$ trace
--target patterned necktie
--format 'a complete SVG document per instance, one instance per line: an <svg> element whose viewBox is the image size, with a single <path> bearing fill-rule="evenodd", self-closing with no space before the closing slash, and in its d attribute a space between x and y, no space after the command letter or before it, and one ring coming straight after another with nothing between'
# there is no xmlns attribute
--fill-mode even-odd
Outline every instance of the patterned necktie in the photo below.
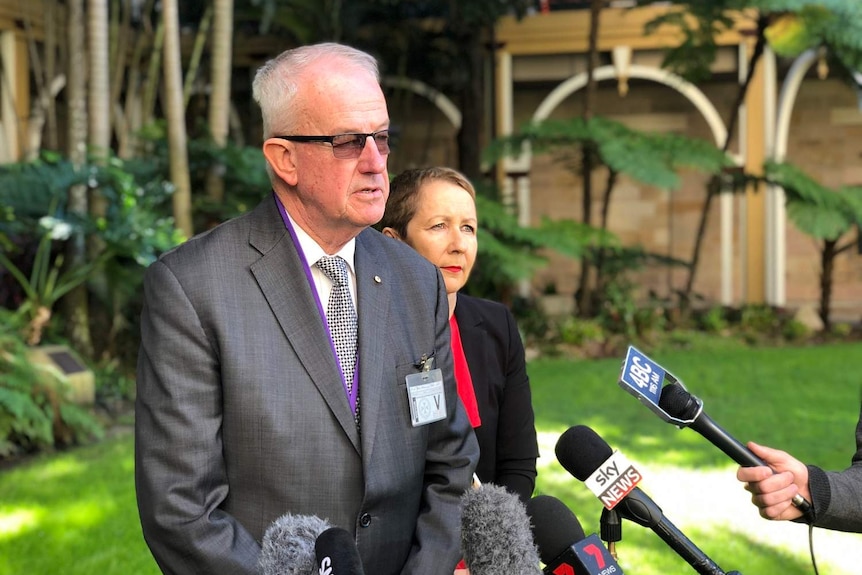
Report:
<svg viewBox="0 0 862 575"><path fill-rule="evenodd" d="M353 378L356 362L357 334L357 318L349 290L348 270L346 261L338 256L323 256L316 264L333 283L327 306L326 315L329 328L347 388L349 394L354 384ZM357 396L355 416L358 425L359 402Z"/></svg>

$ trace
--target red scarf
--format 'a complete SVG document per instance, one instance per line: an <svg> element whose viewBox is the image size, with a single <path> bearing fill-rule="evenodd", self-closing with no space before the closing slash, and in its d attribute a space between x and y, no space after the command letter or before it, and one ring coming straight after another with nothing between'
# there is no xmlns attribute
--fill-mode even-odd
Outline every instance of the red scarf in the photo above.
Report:
<svg viewBox="0 0 862 575"><path fill-rule="evenodd" d="M457 322L453 313L450 319L451 341L454 363L454 370L458 394L464 406L471 424L475 428L481 426L481 421L474 389L472 379L464 352Z"/></svg>

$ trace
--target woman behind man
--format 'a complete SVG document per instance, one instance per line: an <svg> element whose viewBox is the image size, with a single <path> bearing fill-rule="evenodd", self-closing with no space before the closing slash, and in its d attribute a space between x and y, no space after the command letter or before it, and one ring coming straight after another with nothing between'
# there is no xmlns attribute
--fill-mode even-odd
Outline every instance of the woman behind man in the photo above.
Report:
<svg viewBox="0 0 862 575"><path fill-rule="evenodd" d="M477 256L477 218L474 187L461 173L448 168L409 169L392 180L384 215L378 226L385 235L405 242L440 269L448 295L452 346L458 392L476 433L480 448L480 457L476 472L480 480L504 487L525 502L531 497L535 484L538 450L528 375L526 369L524 348L513 316L503 304L457 293L467 282Z"/></svg>

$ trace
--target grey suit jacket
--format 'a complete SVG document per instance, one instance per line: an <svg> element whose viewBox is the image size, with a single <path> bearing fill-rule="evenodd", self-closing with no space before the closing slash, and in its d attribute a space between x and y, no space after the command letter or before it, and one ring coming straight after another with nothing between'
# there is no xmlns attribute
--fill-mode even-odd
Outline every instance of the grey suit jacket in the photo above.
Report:
<svg viewBox="0 0 862 575"><path fill-rule="evenodd" d="M862 408L860 408L860 416L856 429L856 452L852 458L850 467L842 471L825 471L818 467L809 465L809 487L812 497L812 503L815 513L815 526L836 530L862 533Z"/></svg>
<svg viewBox="0 0 862 575"><path fill-rule="evenodd" d="M272 521L286 512L322 517L354 534L367 573L451 574L459 556L460 495L467 489L478 458L478 446L456 392L451 358L447 300L439 271L408 247L368 228L357 237L356 254L359 376L362 432L358 434L326 332L297 252L271 196L251 212L196 237L163 256L146 271L141 347L138 361L136 419L136 488L143 535L164 573L256 573L262 535ZM415 428L411 426L404 376L418 371L421 356L433 356L444 374L448 419Z"/></svg>

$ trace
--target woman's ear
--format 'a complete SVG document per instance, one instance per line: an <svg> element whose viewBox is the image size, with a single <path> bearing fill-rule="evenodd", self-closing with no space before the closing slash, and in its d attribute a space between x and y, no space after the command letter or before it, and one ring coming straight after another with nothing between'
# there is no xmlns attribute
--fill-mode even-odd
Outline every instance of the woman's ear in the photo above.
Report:
<svg viewBox="0 0 862 575"><path fill-rule="evenodd" d="M398 233L399 232L395 231L392 227L385 227L382 231L383 235L401 241L402 239Z"/></svg>

